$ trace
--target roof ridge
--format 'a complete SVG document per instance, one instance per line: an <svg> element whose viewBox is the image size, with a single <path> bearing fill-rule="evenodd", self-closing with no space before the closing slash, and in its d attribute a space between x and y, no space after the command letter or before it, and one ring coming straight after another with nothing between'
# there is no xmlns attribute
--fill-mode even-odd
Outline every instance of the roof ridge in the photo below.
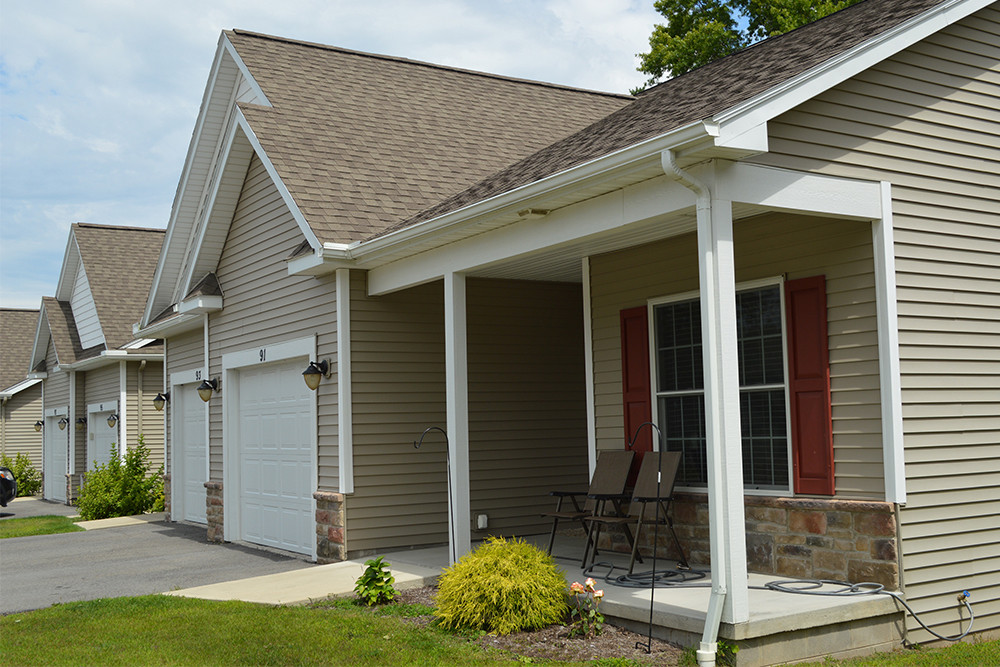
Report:
<svg viewBox="0 0 1000 667"><path fill-rule="evenodd" d="M165 233L166 229L136 226L117 225L83 222L72 223L72 227L79 228L87 228L106 229L139 231L147 231Z"/></svg>
<svg viewBox="0 0 1000 667"><path fill-rule="evenodd" d="M625 93L617 93L560 84L538 80L522 78L463 68L384 54L368 52L303 40L299 40L263 33L233 28L230 32L240 35L341 53L356 56L396 62L492 79L601 96L624 99L635 99L632 95Z"/></svg>
<svg viewBox="0 0 1000 667"><path fill-rule="evenodd" d="M31 312L38 313L39 309L12 307L6 307L0 306L0 311L11 312Z"/></svg>

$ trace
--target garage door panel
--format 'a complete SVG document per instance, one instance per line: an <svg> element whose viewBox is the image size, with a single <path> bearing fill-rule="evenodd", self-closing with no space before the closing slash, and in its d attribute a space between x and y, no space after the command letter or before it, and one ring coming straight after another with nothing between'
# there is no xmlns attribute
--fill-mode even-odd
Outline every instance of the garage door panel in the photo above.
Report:
<svg viewBox="0 0 1000 667"><path fill-rule="evenodd" d="M314 486L312 429L314 396L305 386L301 378L301 361L247 369L240 372L240 490L243 537L247 540L302 553L312 553L315 541L314 518L312 508L312 493Z"/></svg>
<svg viewBox="0 0 1000 667"><path fill-rule="evenodd" d="M197 394L197 388L195 384L177 387L175 400L180 419L179 429L174 438L180 455L178 469L175 473L179 484L180 514L184 520L207 524L206 509L206 491L204 484L207 479L207 457L205 413L207 407Z"/></svg>

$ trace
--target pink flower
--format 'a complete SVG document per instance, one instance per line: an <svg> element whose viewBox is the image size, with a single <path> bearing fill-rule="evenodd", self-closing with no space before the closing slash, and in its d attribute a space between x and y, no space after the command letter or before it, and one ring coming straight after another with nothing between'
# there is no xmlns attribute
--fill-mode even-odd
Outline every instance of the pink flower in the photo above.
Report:
<svg viewBox="0 0 1000 667"><path fill-rule="evenodd" d="M595 599L599 599L603 598L604 594L604 590L598 590L594 591L593 596Z"/></svg>
<svg viewBox="0 0 1000 667"><path fill-rule="evenodd" d="M594 591L596 584L595 580L592 578L587 578L585 582L586 588L586 590L590 591Z"/></svg>
<svg viewBox="0 0 1000 667"><path fill-rule="evenodd" d="M570 587L571 591L575 594L579 594L584 592L584 586L578 582L574 582Z"/></svg>

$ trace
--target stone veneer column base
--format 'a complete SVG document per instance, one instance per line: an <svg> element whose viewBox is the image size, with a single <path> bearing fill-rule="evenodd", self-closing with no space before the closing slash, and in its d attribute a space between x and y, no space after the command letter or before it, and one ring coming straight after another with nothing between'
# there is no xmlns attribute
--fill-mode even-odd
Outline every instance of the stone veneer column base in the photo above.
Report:
<svg viewBox="0 0 1000 667"><path fill-rule="evenodd" d="M321 564L346 560L345 519L344 507L345 497L342 493L318 491L313 494L316 504L317 562Z"/></svg>
<svg viewBox="0 0 1000 667"><path fill-rule="evenodd" d="M220 543L224 541L224 518L223 495L223 483L220 481L208 481L204 483L206 490L206 507L207 529L207 538L209 542L213 542Z"/></svg>

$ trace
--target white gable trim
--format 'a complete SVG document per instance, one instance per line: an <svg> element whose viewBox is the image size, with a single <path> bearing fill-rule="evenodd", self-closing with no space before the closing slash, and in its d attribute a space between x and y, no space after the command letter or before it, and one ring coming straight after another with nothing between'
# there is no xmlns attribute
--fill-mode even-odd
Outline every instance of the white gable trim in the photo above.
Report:
<svg viewBox="0 0 1000 667"><path fill-rule="evenodd" d="M45 359L45 355L47 344L51 339L51 335L48 324L45 304L44 301L40 304L39 317L36 326L36 331L33 344L31 359L29 370L35 368L41 361ZM39 346L43 341L43 323L48 335L44 340L45 345Z"/></svg>
<svg viewBox="0 0 1000 667"><path fill-rule="evenodd" d="M759 126L886 59L975 12L991 5L996 0L949 0L824 62L820 65L780 84L755 97L718 114L713 118L719 125L720 134L717 143L723 145L755 127Z"/></svg>
<svg viewBox="0 0 1000 667"><path fill-rule="evenodd" d="M306 220L281 178L242 111L237 108L237 122L267 171L282 198L306 239L314 250L319 254L323 246Z"/></svg>
<svg viewBox="0 0 1000 667"><path fill-rule="evenodd" d="M251 73L227 35L223 33L220 39L220 45L232 58L246 82L258 99L258 104L269 107L273 106Z"/></svg>

